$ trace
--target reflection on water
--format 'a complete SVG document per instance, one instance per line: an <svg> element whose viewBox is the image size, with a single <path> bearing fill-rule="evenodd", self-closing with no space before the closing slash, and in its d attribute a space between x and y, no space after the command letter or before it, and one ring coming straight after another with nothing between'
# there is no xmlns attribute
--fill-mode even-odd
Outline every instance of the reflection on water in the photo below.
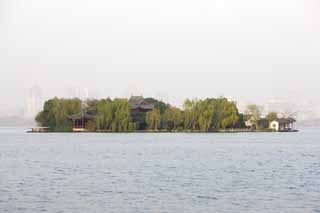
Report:
<svg viewBox="0 0 320 213"><path fill-rule="evenodd" d="M223 134L27 134L21 129L1 128L0 133L0 212L178 212L320 212L320 133L315 130L305 130L298 133L259 133Z"/></svg>

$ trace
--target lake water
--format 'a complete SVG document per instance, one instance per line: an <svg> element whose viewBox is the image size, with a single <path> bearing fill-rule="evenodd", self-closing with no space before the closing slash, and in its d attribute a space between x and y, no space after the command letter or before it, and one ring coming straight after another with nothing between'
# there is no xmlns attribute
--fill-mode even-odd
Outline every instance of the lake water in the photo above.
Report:
<svg viewBox="0 0 320 213"><path fill-rule="evenodd" d="M73 134L26 134L23 129L0 128L0 212L134 212L279 212L309 212L320 213L320 130L306 129L296 133L250 133L228 134Z"/></svg>

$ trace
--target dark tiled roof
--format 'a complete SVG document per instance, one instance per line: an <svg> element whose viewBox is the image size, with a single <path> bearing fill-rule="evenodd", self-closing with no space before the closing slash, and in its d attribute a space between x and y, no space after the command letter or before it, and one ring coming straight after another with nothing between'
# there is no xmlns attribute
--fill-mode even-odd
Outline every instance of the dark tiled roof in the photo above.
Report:
<svg viewBox="0 0 320 213"><path fill-rule="evenodd" d="M152 110L154 109L154 105L147 103L143 97L141 96L131 96L131 98L129 100L130 106L131 104L131 109L139 109L139 108L141 109Z"/></svg>
<svg viewBox="0 0 320 213"><path fill-rule="evenodd" d="M280 118L276 120L281 124L289 123L293 123L297 121L296 120L292 118Z"/></svg>
<svg viewBox="0 0 320 213"><path fill-rule="evenodd" d="M85 118L84 119L92 120L90 119L95 119L95 115L91 114L87 112L82 112L84 113L79 113L72 115L68 116L69 119L73 120Z"/></svg>

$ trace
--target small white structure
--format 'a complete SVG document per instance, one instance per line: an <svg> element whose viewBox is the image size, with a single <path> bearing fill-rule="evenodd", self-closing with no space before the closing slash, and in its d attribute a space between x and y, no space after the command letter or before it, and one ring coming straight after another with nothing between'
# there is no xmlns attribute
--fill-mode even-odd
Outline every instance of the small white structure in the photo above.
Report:
<svg viewBox="0 0 320 213"><path fill-rule="evenodd" d="M271 122L270 121L269 128L276 131L279 131L279 122L277 120L275 120Z"/></svg>
<svg viewBox="0 0 320 213"><path fill-rule="evenodd" d="M294 124L296 121L295 119L291 118L282 118L275 120L271 122L270 121L269 128L274 130L277 131L282 132L295 131L294 128Z"/></svg>
<svg viewBox="0 0 320 213"><path fill-rule="evenodd" d="M255 120L253 116L252 116L246 121L245 122L245 126L248 128L252 129L256 129L256 124Z"/></svg>
<svg viewBox="0 0 320 213"><path fill-rule="evenodd" d="M248 128L250 128L255 124L250 120L249 120L245 122L245 126Z"/></svg>

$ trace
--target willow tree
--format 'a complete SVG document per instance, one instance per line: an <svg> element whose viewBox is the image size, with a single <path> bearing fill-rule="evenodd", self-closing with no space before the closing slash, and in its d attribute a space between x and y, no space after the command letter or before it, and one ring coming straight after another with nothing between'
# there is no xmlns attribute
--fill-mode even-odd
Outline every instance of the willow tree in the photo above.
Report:
<svg viewBox="0 0 320 213"><path fill-rule="evenodd" d="M111 131L111 127L113 119L113 105L111 100L109 99L102 99L104 100L100 100L97 104L97 110L96 121L96 125L98 130L107 130Z"/></svg>
<svg viewBox="0 0 320 213"><path fill-rule="evenodd" d="M215 111L215 107L214 102L208 99L201 101L199 101L199 115L198 120L199 126L201 131L208 132L209 130L212 126L213 119Z"/></svg>
<svg viewBox="0 0 320 213"><path fill-rule="evenodd" d="M130 109L130 105L127 99L114 99L113 101L109 99L105 99L98 102L97 106L96 125L98 130L101 130L117 132L124 132L131 131L132 125L131 120Z"/></svg>
<svg viewBox="0 0 320 213"><path fill-rule="evenodd" d="M130 130L131 122L131 114L130 105L127 99L114 99L113 103L114 117L112 124L112 129L113 131L122 132L126 132Z"/></svg>
<svg viewBox="0 0 320 213"><path fill-rule="evenodd" d="M160 114L163 115L165 112L170 106L168 103L163 102L163 101L152 98L148 97L150 98L145 98L144 100L148 103L153 105L155 109L159 109L160 110Z"/></svg>
<svg viewBox="0 0 320 213"><path fill-rule="evenodd" d="M248 120L250 120L253 124L257 125L257 123L261 116L263 109L263 107L261 106L256 105L252 104L250 105L248 105L246 110L245 113L246 116Z"/></svg>
<svg viewBox="0 0 320 213"><path fill-rule="evenodd" d="M142 113L138 117L139 119L131 117L131 107L128 99L113 99L92 100L88 102L91 114L96 116L95 122L89 125L93 131L96 127L99 130L119 132L123 132L147 128L157 130L163 128L162 123L167 130L177 129L182 127L186 130L198 130L206 132L212 129L224 129L239 126L239 120L242 125L244 119L239 113L235 102L230 101L224 97L201 100L195 99L191 100L187 99L184 103L184 111L174 107L170 107L169 105L154 99L148 99L149 101L157 104L154 110L147 113ZM36 118L36 121L43 126L48 126L54 131L65 131L72 130L72 122L67 118L71 115L76 114L81 112L81 101L78 99L62 99L54 98L46 102L43 109ZM248 114L254 117L258 118L262 111L256 106L251 106Z"/></svg>
<svg viewBox="0 0 320 213"><path fill-rule="evenodd" d="M148 128L154 130L158 130L158 127L159 129L161 123L161 119L160 110L158 109L154 109L154 110L147 112L146 117L146 122L148 126Z"/></svg>
<svg viewBox="0 0 320 213"><path fill-rule="evenodd" d="M184 103L184 125L185 129L190 129L195 130L197 129L199 116L200 111L199 106L199 102L197 99L191 100L187 99Z"/></svg>
<svg viewBox="0 0 320 213"><path fill-rule="evenodd" d="M162 117L163 123L164 123L164 127L170 130L174 129L175 131L179 125L180 126L183 122L183 115L182 111L178 108L174 107L170 107L168 108L167 108Z"/></svg>
<svg viewBox="0 0 320 213"><path fill-rule="evenodd" d="M268 115L266 117L266 119L270 122L271 122L278 119L278 113L276 112L272 112L268 113Z"/></svg>
<svg viewBox="0 0 320 213"><path fill-rule="evenodd" d="M221 118L221 128L224 129L232 127L235 127L239 119L239 113L235 102L231 102L226 99L223 99L221 103L222 105L221 107L222 109L220 113L221 113L220 120Z"/></svg>
<svg viewBox="0 0 320 213"><path fill-rule="evenodd" d="M77 99L66 99L54 98L45 102L43 109L41 112L39 112L35 119L39 125L49 127L51 130L56 131L71 131L72 129L72 123L68 118L70 115L78 113L81 111L81 100Z"/></svg>

